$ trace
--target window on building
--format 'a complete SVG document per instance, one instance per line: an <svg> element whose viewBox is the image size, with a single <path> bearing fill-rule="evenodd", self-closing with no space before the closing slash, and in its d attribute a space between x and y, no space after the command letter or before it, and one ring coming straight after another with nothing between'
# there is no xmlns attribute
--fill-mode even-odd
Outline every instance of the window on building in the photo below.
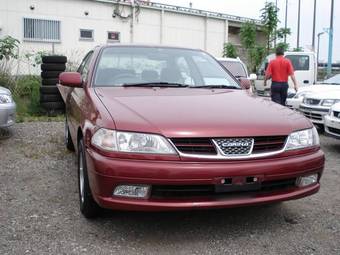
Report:
<svg viewBox="0 0 340 255"><path fill-rule="evenodd" d="M108 41L111 42L120 42L120 32L109 31L108 34Z"/></svg>
<svg viewBox="0 0 340 255"><path fill-rule="evenodd" d="M35 19L31 18L24 18L24 40L31 41L35 41L56 42L60 42L60 21L56 20Z"/></svg>
<svg viewBox="0 0 340 255"><path fill-rule="evenodd" d="M83 40L93 40L94 38L94 31L90 29L80 29L80 39Z"/></svg>

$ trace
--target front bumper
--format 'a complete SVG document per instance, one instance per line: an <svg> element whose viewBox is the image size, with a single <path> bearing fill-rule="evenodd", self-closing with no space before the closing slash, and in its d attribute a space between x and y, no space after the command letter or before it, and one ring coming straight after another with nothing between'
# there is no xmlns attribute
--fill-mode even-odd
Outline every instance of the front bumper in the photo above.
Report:
<svg viewBox="0 0 340 255"><path fill-rule="evenodd" d="M319 183L303 188L293 187L289 189L266 192L249 192L233 194L223 194L223 196L213 196L170 198L150 197L146 199L119 198L112 196L115 186L123 184L142 184L154 186L185 185L217 185L221 178L227 177L250 176L262 176L262 181L273 181L299 177L313 173L318 173L320 179L324 165L324 153L320 150L298 156L273 159L266 159L245 161L223 162L195 162L138 160L118 159L108 158L88 148L86 155L90 185L95 200L101 207L118 210L133 210L152 211L220 208L255 205L300 198L316 193L320 187Z"/></svg>
<svg viewBox="0 0 340 255"><path fill-rule="evenodd" d="M5 128L11 126L15 123L16 108L16 104L14 102L12 103L4 104L0 104L0 128Z"/></svg>
<svg viewBox="0 0 340 255"><path fill-rule="evenodd" d="M329 115L325 115L324 118L324 122L325 132L329 135L336 138L340 139L340 119Z"/></svg>
<svg viewBox="0 0 340 255"><path fill-rule="evenodd" d="M319 106L310 106L302 103L301 105L300 103L299 111L306 117L310 119L313 123L318 124L324 124L323 118L329 112L329 108L327 108Z"/></svg>

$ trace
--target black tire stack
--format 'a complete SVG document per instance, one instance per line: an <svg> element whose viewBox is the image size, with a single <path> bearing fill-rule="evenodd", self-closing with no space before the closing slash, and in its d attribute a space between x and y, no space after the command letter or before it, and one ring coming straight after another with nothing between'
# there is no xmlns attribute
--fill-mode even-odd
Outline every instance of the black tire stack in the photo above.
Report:
<svg viewBox="0 0 340 255"><path fill-rule="evenodd" d="M41 74L42 82L40 89L40 105L45 112L49 114L59 114L65 112L65 105L57 87L57 84L59 80L59 74L65 71L66 67L67 58L64 56L43 56L42 59L41 70L42 70Z"/></svg>

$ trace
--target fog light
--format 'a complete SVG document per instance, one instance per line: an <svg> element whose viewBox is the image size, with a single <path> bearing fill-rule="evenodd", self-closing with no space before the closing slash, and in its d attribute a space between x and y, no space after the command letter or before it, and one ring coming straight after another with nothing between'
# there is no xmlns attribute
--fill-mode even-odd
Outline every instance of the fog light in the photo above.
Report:
<svg viewBox="0 0 340 255"><path fill-rule="evenodd" d="M314 174L310 175L302 177L297 178L296 182L296 186L301 187L309 186L309 185L317 183L318 178L318 174Z"/></svg>
<svg viewBox="0 0 340 255"><path fill-rule="evenodd" d="M116 187L113 193L114 196L124 197L139 198L147 198L149 194L150 186L148 185L120 185Z"/></svg>

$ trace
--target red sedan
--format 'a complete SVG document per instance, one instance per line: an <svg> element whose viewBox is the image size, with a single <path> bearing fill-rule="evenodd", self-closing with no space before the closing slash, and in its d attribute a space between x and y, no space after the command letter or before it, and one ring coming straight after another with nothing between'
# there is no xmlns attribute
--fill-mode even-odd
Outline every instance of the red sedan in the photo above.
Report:
<svg viewBox="0 0 340 255"><path fill-rule="evenodd" d="M311 122L301 115L274 103L256 98L247 92L248 83L236 79L210 55L200 50L158 46L114 45L97 47L87 54L76 73L61 73L59 89L66 103L66 147L77 150L79 186L80 209L85 217L95 217L101 207L117 210L139 210L150 211L225 208L269 203L300 198L316 193L320 187L319 181L324 167L324 155L320 148L318 135Z"/></svg>

